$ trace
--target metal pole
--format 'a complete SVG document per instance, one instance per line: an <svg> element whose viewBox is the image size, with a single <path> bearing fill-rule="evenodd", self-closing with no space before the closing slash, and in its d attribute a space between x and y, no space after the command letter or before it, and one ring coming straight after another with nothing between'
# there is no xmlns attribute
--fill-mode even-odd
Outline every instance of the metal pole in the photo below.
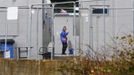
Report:
<svg viewBox="0 0 134 75"><path fill-rule="evenodd" d="M26 38L27 38L26 41L26 45L29 46L29 30L30 18L29 20L30 14L30 8L28 12L29 13L27 18L28 22L27 20L27 25ZM29 7L30 7L30 6L29 5Z"/></svg>
<svg viewBox="0 0 134 75"><path fill-rule="evenodd" d="M115 10L113 9L112 12L113 10L112 14L113 12L113 18L112 16L113 24L113 37L115 37L115 29L116 31L115 26L116 26L115 23L116 19L115 21ZM116 8L115 7L115 0L113 0L112 4L113 2L113 8ZM114 42L115 42L115 41L114 40Z"/></svg>
<svg viewBox="0 0 134 75"><path fill-rule="evenodd" d="M72 3L76 2L74 3L81 2L86 2L84 3L90 2L99 1L103 1L101 0L93 0L81 1L73 1L61 2L52 3L48 4L49 3L43 3L46 1L42 0L42 3L40 4L41 3L35 4L32 5L36 6L34 5L44 5L57 4L63 4Z"/></svg>
<svg viewBox="0 0 134 75"><path fill-rule="evenodd" d="M97 31L96 36L97 40L96 38L97 45L96 43L96 49L99 50L99 22L98 24L99 20L99 16L96 16L96 33Z"/></svg>
<svg viewBox="0 0 134 75"><path fill-rule="evenodd" d="M28 25L29 29L28 27L29 31L29 41L28 39L29 43L28 41L28 48L29 46L28 51L28 60L30 58L30 54L31 46L31 34L32 30L31 32L32 24L32 14L31 9L32 11L32 5L29 5L29 19L30 17L29 22L29 27Z"/></svg>
<svg viewBox="0 0 134 75"><path fill-rule="evenodd" d="M116 50L117 48L117 42L115 38L116 36L116 20L117 22L116 17L116 13L115 15L116 11L116 10L120 10L121 9L116 9L115 4L115 0L113 0L112 4L114 5L112 7L114 8L110 10L112 10L112 16L113 14L112 18L112 22L113 26L112 24L113 28L112 27L113 35L113 43L115 47ZM122 10L124 10L123 8Z"/></svg>
<svg viewBox="0 0 134 75"><path fill-rule="evenodd" d="M44 4L45 2L46 1L42 0L42 6L41 4L42 8L42 41L43 39L42 45L44 48L45 44L44 42L45 40L44 41L45 37L43 36L45 36L44 32L45 28L45 14L44 16L45 12L45 8L46 9ZM33 6L34 6L34 5L33 4Z"/></svg>
<svg viewBox="0 0 134 75"><path fill-rule="evenodd" d="M8 27L7 20L6 18L5 27L5 45L4 54L4 58L5 58L7 47L7 43L8 31Z"/></svg>
<svg viewBox="0 0 134 75"><path fill-rule="evenodd" d="M39 44L38 40L39 42L38 38L39 28L38 30L39 26L38 28L39 23L38 25L39 21L38 18L39 20L39 9L37 9L37 23L36 27L37 25L36 34L37 34L36 39L36 44L37 48L36 46L37 54L37 59L39 59L38 55L39 53L38 49L39 47L38 48Z"/></svg>
<svg viewBox="0 0 134 75"><path fill-rule="evenodd" d="M52 49L51 53L52 51L51 56L51 60L53 60L54 56L54 51L55 47L53 46L55 46L54 37L54 10L55 4L52 4L52 30L51 37L52 45Z"/></svg>
<svg viewBox="0 0 134 75"><path fill-rule="evenodd" d="M81 47L80 43L81 41L81 26L80 28L81 22L80 23L81 19L81 12L80 14L81 10L79 9L79 17L78 22L79 20L79 50L78 55L80 55ZM81 4L79 2L79 8L81 7Z"/></svg>
<svg viewBox="0 0 134 75"><path fill-rule="evenodd" d="M90 11L87 13L90 13L89 16L90 17L89 20L90 23L89 24L90 28L89 26L89 43L91 47L91 49L95 49L93 48L94 44L93 42L94 38L93 40L94 36L93 31L92 18L92 12L91 14L92 10L92 8L91 6L88 10Z"/></svg>
<svg viewBox="0 0 134 75"><path fill-rule="evenodd" d="M106 26L105 19L106 21L105 16L105 0L103 2L103 18L104 30L104 50L106 50L106 45L105 47L106 43Z"/></svg>
<svg viewBox="0 0 134 75"><path fill-rule="evenodd" d="M79 45L79 57L81 54L81 52L83 48L83 16L82 16L83 5L82 4L84 3L79 3L79 7L80 11L79 9L80 13L79 11L80 16L79 14L80 18L79 20L80 26L80 32ZM81 7L82 9L80 9Z"/></svg>
<svg viewBox="0 0 134 75"><path fill-rule="evenodd" d="M42 12L42 17L43 21L42 22L44 26L44 19L45 21L44 14L45 14L44 9L45 5L44 4L45 2L46 1L42 0L42 9L43 7ZM33 4L33 6L34 6L34 5Z"/></svg>
<svg viewBox="0 0 134 75"><path fill-rule="evenodd" d="M19 36L20 31L19 33L20 28L19 30L20 27L19 20L20 22L19 13L18 11L18 15L17 24L17 35L15 36ZM19 7L18 10L19 12Z"/></svg>
<svg viewBox="0 0 134 75"><path fill-rule="evenodd" d="M74 40L74 55L76 55L76 49L77 51L76 46L76 13L75 8L76 10L76 5L74 1L73 6L74 6L73 13L74 13L73 18L73 28Z"/></svg>
<svg viewBox="0 0 134 75"><path fill-rule="evenodd" d="M34 6L43 5L51 5L49 4L53 5L54 3L54 5L59 4L63 4L74 3L76 1L70 1L66 2L63 2L51 3L50 4L46 3L37 4L33 4Z"/></svg>
<svg viewBox="0 0 134 75"><path fill-rule="evenodd" d="M134 36L134 0L133 1L133 8L132 6L133 10L133 38Z"/></svg>

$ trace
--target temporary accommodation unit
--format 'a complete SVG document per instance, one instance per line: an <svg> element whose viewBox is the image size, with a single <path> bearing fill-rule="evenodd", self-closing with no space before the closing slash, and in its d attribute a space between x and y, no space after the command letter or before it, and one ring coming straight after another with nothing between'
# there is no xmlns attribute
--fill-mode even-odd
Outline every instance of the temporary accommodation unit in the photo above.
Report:
<svg viewBox="0 0 134 75"><path fill-rule="evenodd" d="M117 42L115 41L115 37L126 35L133 35L134 31L134 15L133 6L134 1L132 0L128 1L124 0L79 0L80 8L80 37L81 49L85 52L90 49L95 51L104 55L108 55L108 56L112 54L112 52L113 52L111 47L117 45ZM88 48L89 47L91 48Z"/></svg>

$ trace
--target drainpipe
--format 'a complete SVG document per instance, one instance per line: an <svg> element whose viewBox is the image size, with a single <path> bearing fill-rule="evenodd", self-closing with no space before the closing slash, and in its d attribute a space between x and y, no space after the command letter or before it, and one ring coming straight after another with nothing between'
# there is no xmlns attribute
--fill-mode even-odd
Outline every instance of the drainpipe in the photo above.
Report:
<svg viewBox="0 0 134 75"><path fill-rule="evenodd" d="M44 9L45 5L44 6L45 0L42 0L42 40L43 40L42 44L43 48L45 46L44 41L45 41L44 38L44 30L45 26L44 28L45 23L45 19L44 15L45 13Z"/></svg>
<svg viewBox="0 0 134 75"><path fill-rule="evenodd" d="M132 5L133 10L132 8L133 14L133 36L134 38L134 0L133 1L133 7Z"/></svg>
<svg viewBox="0 0 134 75"><path fill-rule="evenodd" d="M44 26L44 19L45 21L44 16L44 6L45 0L42 0L42 5L43 3L42 7L43 9L42 10L42 14L43 24Z"/></svg>

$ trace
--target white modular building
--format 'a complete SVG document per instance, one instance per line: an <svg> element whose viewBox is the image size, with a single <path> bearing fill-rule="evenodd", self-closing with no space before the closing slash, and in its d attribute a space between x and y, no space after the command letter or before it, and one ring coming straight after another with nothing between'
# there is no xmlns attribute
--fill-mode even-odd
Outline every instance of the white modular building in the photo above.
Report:
<svg viewBox="0 0 134 75"><path fill-rule="evenodd" d="M112 45L116 45L115 37L127 35L133 35L134 31L134 15L133 6L134 1L132 0L126 1L128 0L79 0L80 6L80 37L81 49L85 51L85 50L89 49L87 47L87 45L90 46L91 49L96 50L94 51L107 55L113 54L112 53L110 49L110 48Z"/></svg>
<svg viewBox="0 0 134 75"><path fill-rule="evenodd" d="M61 46L62 46L60 38L60 34L62 30L63 26L67 26L68 32L69 30L69 37L68 35L69 40L73 43L74 46L74 36L75 38L74 28L74 15L69 15L68 12L65 16L64 13L63 13L59 15L55 15L52 8L51 3L50 1L40 0L8 0L4 1L0 1L0 23L0 39L11 39L15 41L14 48L14 57L20 59L20 58L37 59L42 59L42 57L40 53L42 53L42 51L47 52L52 52L52 50L48 48L51 43L55 43L54 46L54 54L61 54L62 50ZM77 15L77 23L76 22L75 24L77 24L76 28L77 28L77 35L79 35L79 19ZM11 9L11 11L9 10L7 9ZM53 27L54 25L54 29ZM14 12L15 11L17 12Z"/></svg>
<svg viewBox="0 0 134 75"><path fill-rule="evenodd" d="M108 49L108 45L111 44L116 44L113 40L115 37L124 35L129 34L134 34L134 21L133 0L128 1L126 0L79 0L79 14L75 15L74 14L77 12L73 12L73 15L59 15L55 15L51 4L50 6L44 5L42 4L42 0L7 0L5 1L0 1L0 39L13 39L15 42L15 50L19 49L22 50L28 50L28 53L23 53L18 55L18 51L16 54L16 58L23 56L27 57L30 59L40 59L43 57L38 54L40 54L40 50L45 50L50 52L52 51L48 49L49 44L52 42L54 43L54 54L61 54L62 49L61 47L62 45L60 39L60 33L62 30L62 26L67 26L67 30L69 31L68 39L72 42L74 50L76 55L79 54L80 50L84 53L90 49L87 47L91 46L89 47L95 51L103 53L107 55L111 54L110 50ZM8 7L17 7L18 9L17 19L14 20L8 19L7 13L8 11ZM50 4L50 2L48 1L43 2L46 3ZM31 10L31 5L35 5L33 7ZM36 4L40 4L41 5L36 5Z"/></svg>

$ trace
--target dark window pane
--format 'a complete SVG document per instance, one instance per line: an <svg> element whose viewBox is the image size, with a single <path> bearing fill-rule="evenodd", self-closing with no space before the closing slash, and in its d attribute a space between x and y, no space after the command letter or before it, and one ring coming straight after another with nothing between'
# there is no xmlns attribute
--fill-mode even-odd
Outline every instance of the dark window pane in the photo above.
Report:
<svg viewBox="0 0 134 75"><path fill-rule="evenodd" d="M102 13L108 14L108 9L106 7L105 9L101 8L93 8L93 9L92 13L95 14L104 14Z"/></svg>

